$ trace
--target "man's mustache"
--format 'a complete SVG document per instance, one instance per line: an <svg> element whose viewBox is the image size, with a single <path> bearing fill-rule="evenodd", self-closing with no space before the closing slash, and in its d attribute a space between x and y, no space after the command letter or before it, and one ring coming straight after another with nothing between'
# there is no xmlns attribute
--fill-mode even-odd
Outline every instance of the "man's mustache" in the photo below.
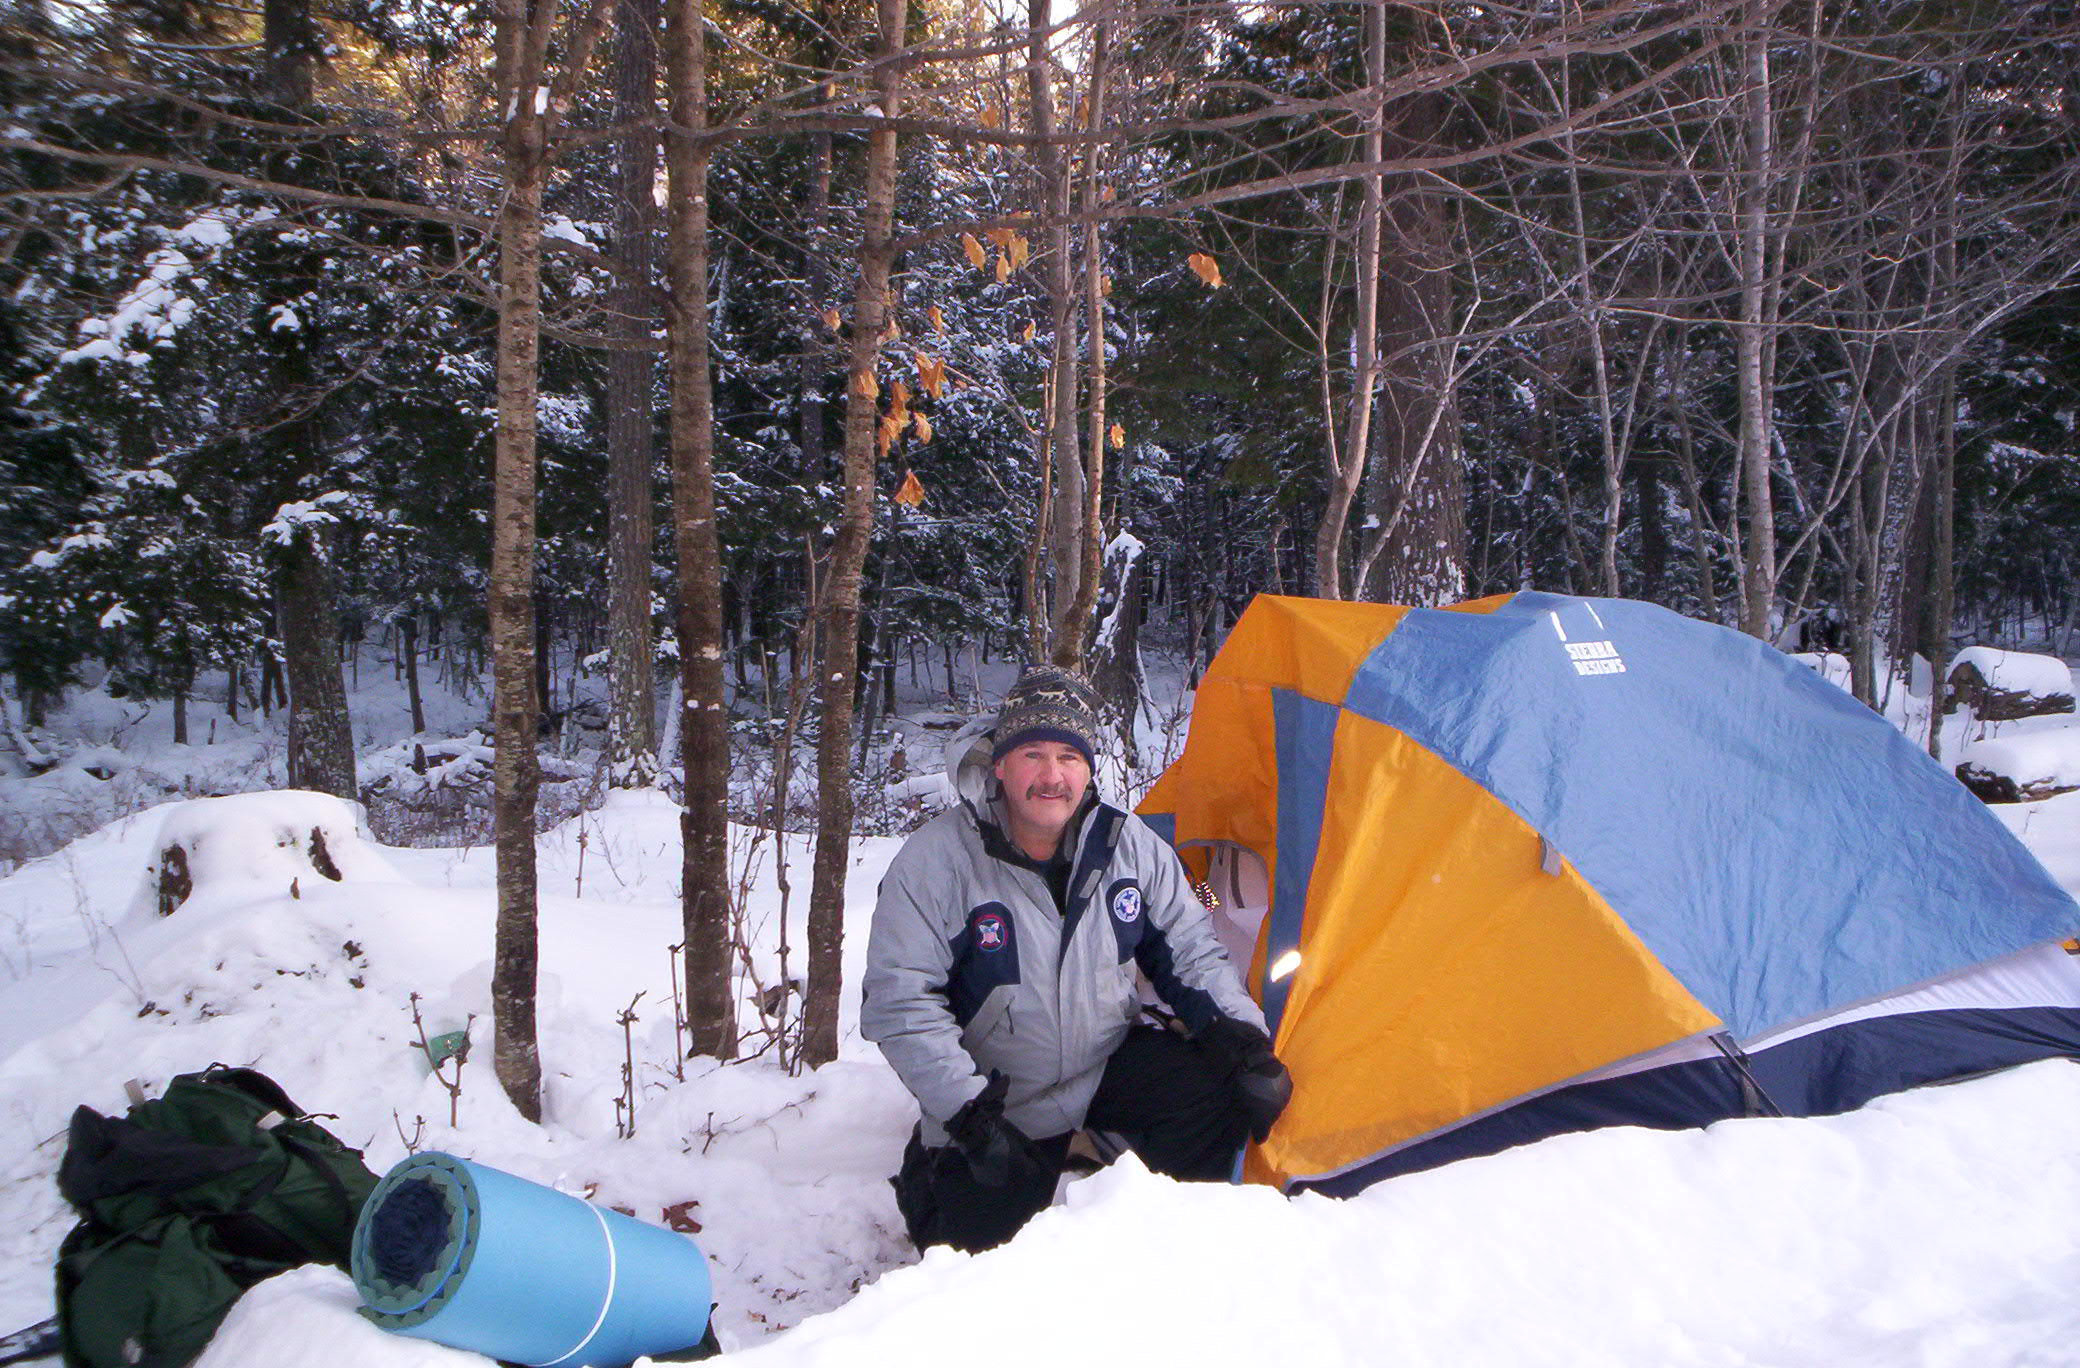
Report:
<svg viewBox="0 0 2080 1368"><path fill-rule="evenodd" d="M1069 798L1070 790L1065 786L1049 788L1038 785L1033 785L1028 787L1027 794L1028 798Z"/></svg>

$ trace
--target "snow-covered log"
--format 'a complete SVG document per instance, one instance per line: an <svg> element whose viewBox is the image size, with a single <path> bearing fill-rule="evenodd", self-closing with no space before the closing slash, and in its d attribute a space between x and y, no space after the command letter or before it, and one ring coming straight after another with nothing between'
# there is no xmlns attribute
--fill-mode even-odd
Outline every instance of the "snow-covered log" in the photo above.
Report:
<svg viewBox="0 0 2080 1368"><path fill-rule="evenodd" d="M2075 711L2075 702L2071 672L2064 661L2054 656L1972 647L1958 653L1949 671L1945 713L1962 706L1980 721L1996 721Z"/></svg>
<svg viewBox="0 0 2080 1368"><path fill-rule="evenodd" d="M2011 734L1969 743L1960 754L1956 774L1981 800L1992 804L2036 801L2080 788L2080 727Z"/></svg>

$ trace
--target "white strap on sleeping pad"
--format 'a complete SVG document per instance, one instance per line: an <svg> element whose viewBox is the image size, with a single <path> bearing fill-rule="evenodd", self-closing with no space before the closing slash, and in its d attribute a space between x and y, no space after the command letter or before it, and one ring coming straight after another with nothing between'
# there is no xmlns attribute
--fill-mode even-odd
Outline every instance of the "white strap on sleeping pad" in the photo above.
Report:
<svg viewBox="0 0 2080 1368"><path fill-rule="evenodd" d="M608 1270L607 1283L596 1318L585 1334L571 1349L553 1359L541 1361L536 1368L550 1368L571 1358L587 1347L601 1328L614 1298L618 1277L618 1261L615 1246L603 1212L591 1203L586 1203L587 1208L595 1217L606 1245Z"/></svg>

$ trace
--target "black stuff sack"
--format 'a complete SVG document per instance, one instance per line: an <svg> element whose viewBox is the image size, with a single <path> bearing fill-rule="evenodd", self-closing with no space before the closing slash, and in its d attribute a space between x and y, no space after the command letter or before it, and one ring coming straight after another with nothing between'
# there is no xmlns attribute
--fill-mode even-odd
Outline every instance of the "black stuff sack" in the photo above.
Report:
<svg viewBox="0 0 2080 1368"><path fill-rule="evenodd" d="M377 1180L360 1157L298 1107L272 1079L254 1070L216 1065L202 1072L176 1076L160 1099L137 1102L121 1119L78 1107L58 1176L59 1190L82 1218L59 1248L56 1300L61 1348L66 1368L183 1368L201 1353L244 1288L311 1261L347 1267L355 1219Z"/></svg>

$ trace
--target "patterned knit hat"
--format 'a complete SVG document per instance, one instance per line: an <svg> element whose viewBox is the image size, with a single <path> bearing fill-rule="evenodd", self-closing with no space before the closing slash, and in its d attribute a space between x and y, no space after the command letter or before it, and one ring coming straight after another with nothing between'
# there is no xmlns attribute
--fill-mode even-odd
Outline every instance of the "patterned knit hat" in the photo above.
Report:
<svg viewBox="0 0 2080 1368"><path fill-rule="evenodd" d="M992 761L998 760L1020 744L1037 739L1060 742L1075 747L1089 763L1094 764L1102 736L1097 720L1101 700L1083 677L1055 665L1027 664L1005 697L992 736Z"/></svg>

